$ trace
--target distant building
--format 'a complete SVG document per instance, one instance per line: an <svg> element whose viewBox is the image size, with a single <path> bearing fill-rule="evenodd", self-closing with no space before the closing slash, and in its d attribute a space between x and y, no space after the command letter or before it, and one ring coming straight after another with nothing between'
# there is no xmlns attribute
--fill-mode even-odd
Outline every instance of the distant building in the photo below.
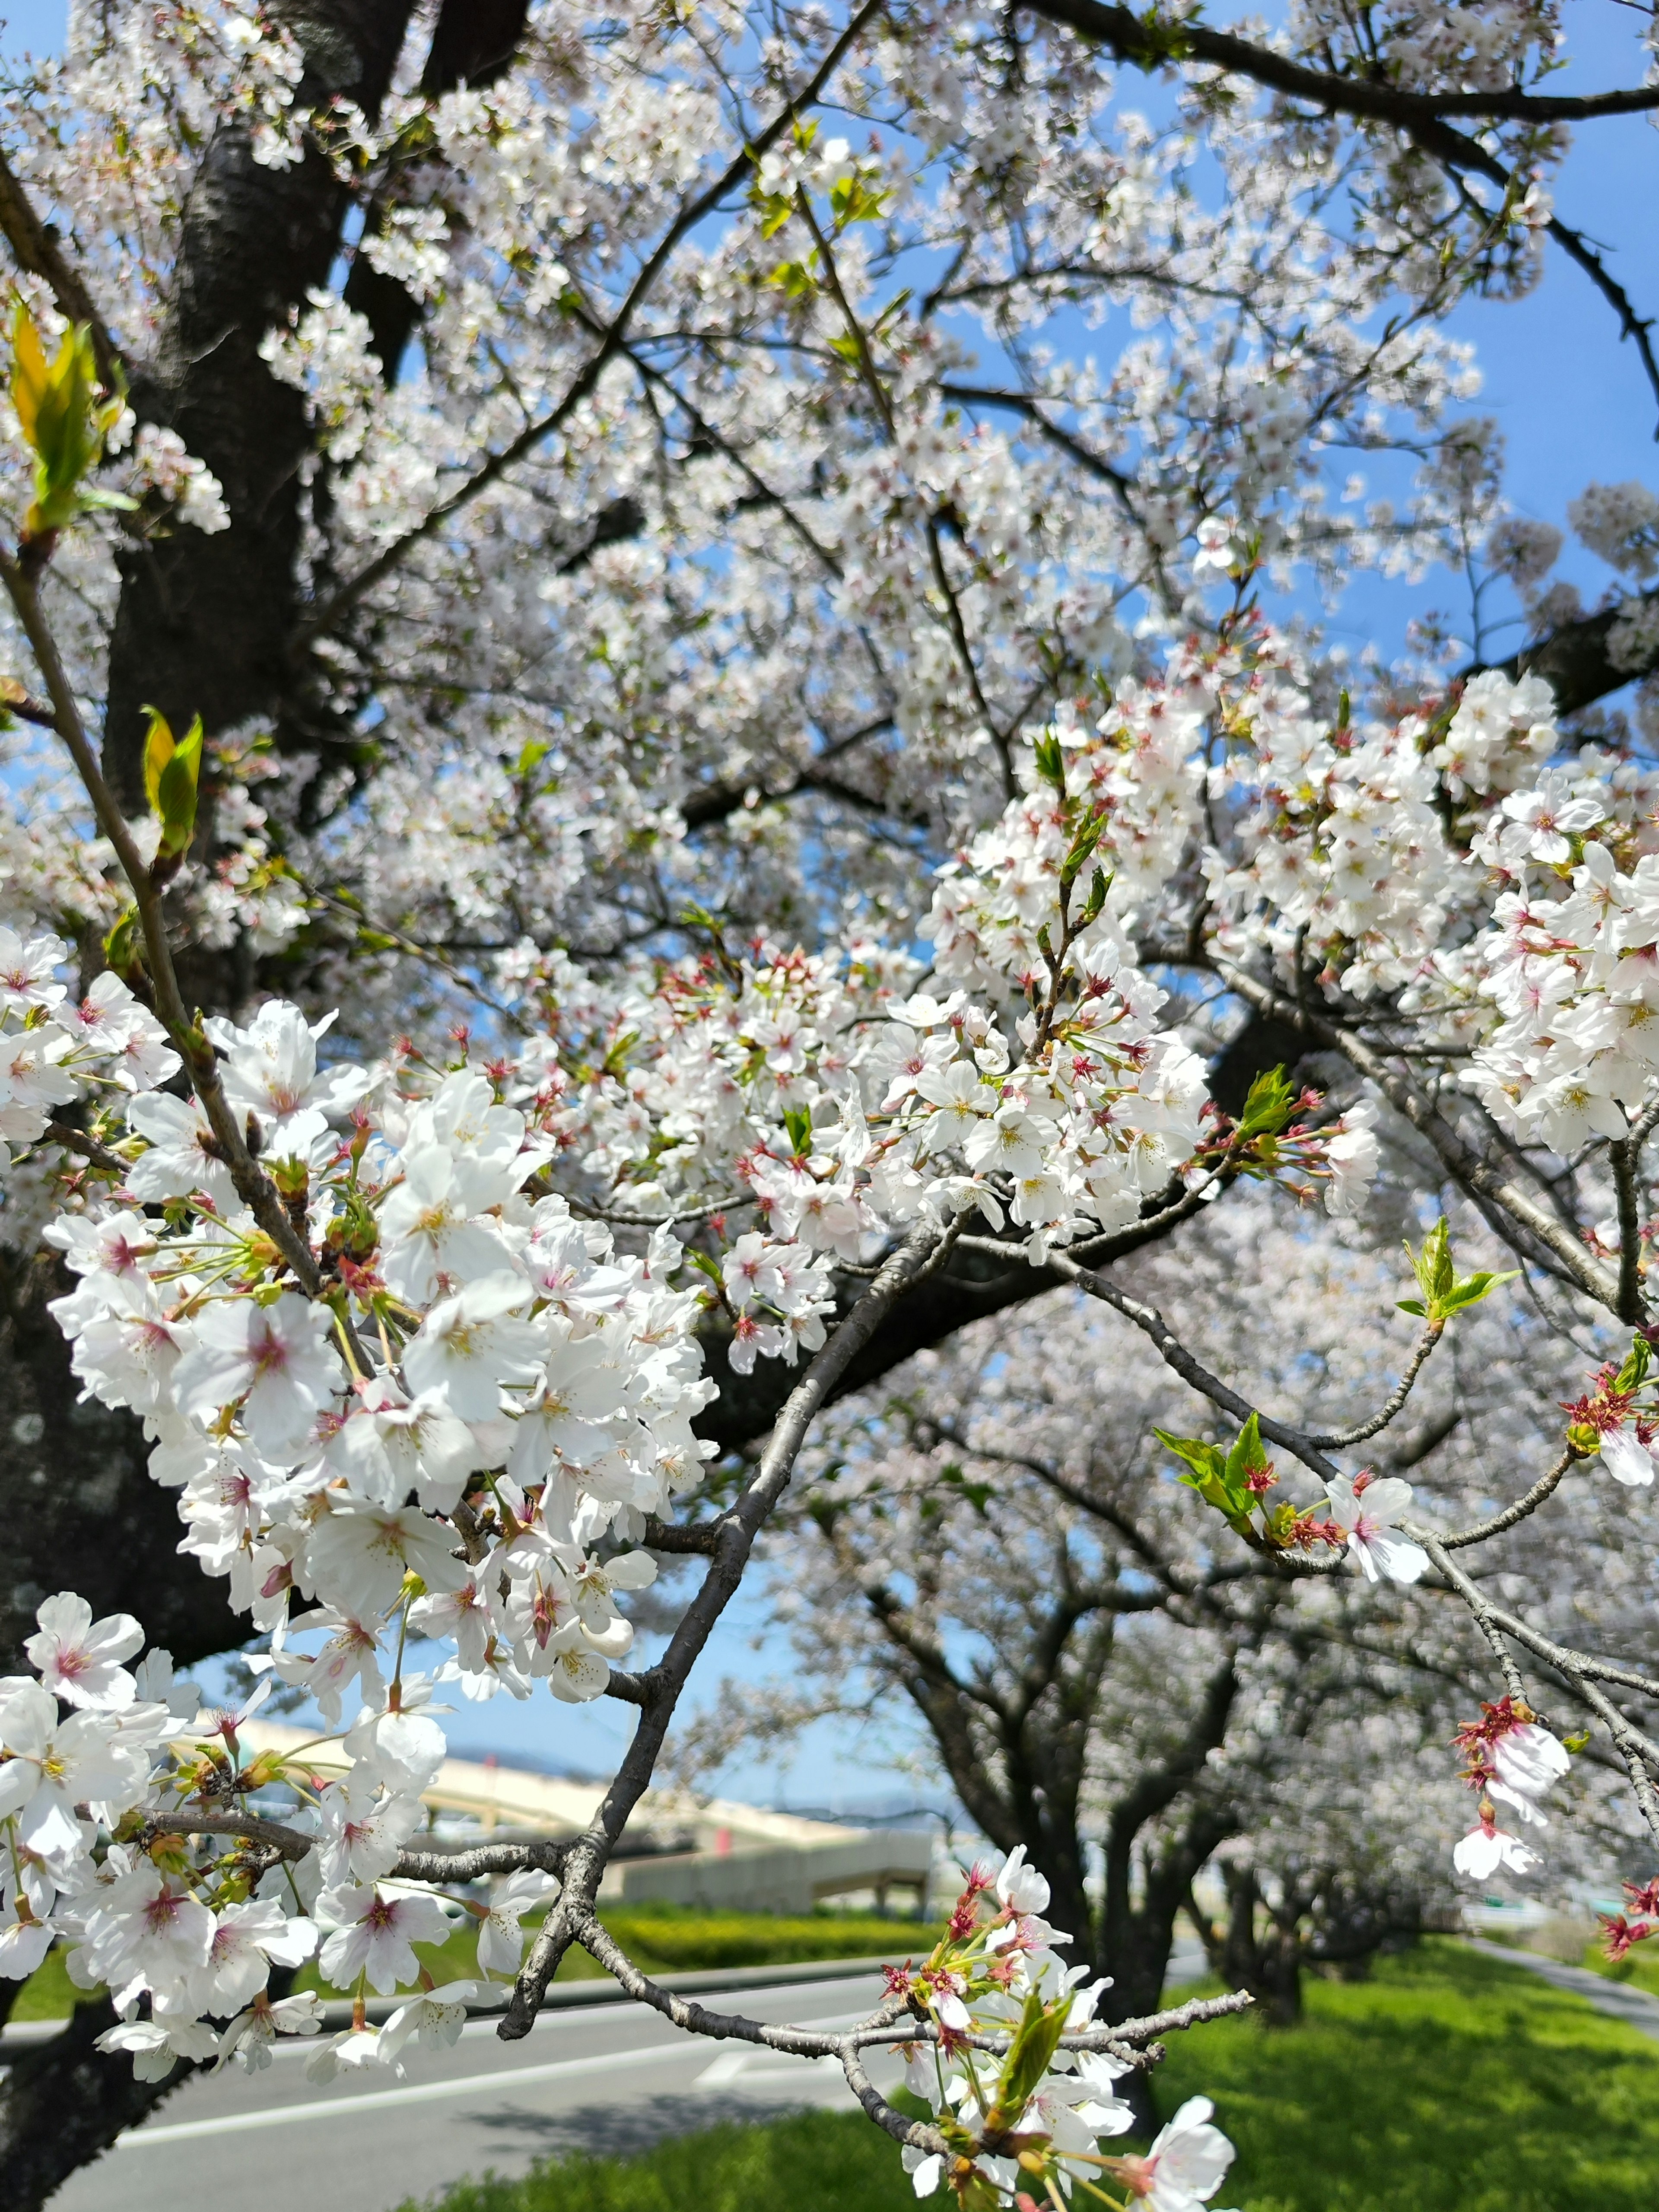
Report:
<svg viewBox="0 0 1659 2212"><path fill-rule="evenodd" d="M883 1911L896 1890L925 1911L935 1854L931 1833L902 1827L868 1828L770 1811L736 1802L657 1790L643 1797L603 1879L600 1900L633 1905L649 1901L714 1909L804 1913L826 1900L870 1897ZM447 1759L423 1797L434 1822L434 1842L468 1840L477 1832L566 1838L585 1830L603 1799L605 1784L547 1776L494 1761ZM251 1749L295 1753L315 1741L311 1730L252 1718L240 1733ZM335 1746L323 1746L307 1758L318 1772L343 1771L347 1763Z"/></svg>

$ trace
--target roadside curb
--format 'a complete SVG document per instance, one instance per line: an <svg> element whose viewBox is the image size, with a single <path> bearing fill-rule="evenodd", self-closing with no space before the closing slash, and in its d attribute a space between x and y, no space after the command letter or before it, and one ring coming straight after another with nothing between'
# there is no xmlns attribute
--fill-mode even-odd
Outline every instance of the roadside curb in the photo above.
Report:
<svg viewBox="0 0 1659 2212"><path fill-rule="evenodd" d="M656 1985L674 1994L690 1995L763 1989L805 1981L820 1982L856 1978L881 1971L889 1960L878 1958L793 1962L744 1968L690 1971L656 1977ZM629 2005L636 2002L608 1978L551 1984L544 2001L544 2012L610 2004ZM54 2019L11 2023L0 2031L0 2055L49 2040L68 2024L69 2015ZM353 2013L350 2000L329 2000L321 2008L325 2026L331 2028L349 2025ZM374 1997L368 2001L367 2012L370 2022L384 2021L407 1997ZM469 2017L489 2018L505 2011L505 1997L501 2004L468 2006Z"/></svg>

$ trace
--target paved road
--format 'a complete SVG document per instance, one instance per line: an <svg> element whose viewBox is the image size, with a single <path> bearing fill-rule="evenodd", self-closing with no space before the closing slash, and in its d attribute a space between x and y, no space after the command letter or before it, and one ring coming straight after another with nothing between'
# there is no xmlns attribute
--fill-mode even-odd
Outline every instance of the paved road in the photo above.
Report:
<svg viewBox="0 0 1659 2212"><path fill-rule="evenodd" d="M287 2045L263 2074L192 2080L96 2163L74 2176L51 2201L52 2212L204 2212L218 2194L215 2176L262 2176L249 2200L285 2203L299 2212L387 2212L408 2196L423 2199L451 2180L489 2168L516 2176L538 2157L565 2149L623 2150L718 2120L805 2106L854 2107L838 2066L681 2034L649 2008L624 2002L547 2014L523 2042L501 2045L489 2021L470 2022L454 2047L434 2055L408 2045L404 2081L382 2072L319 2088L305 2079L302 2055ZM703 2002L766 2021L852 2026L879 2001L880 1978L872 1975L704 1995ZM872 2068L879 2082L898 2078L896 2063Z"/></svg>
<svg viewBox="0 0 1659 2212"><path fill-rule="evenodd" d="M1558 1987L1584 1997L1595 2008L1616 2018L1654 2040L1659 2041L1659 1999L1630 1985L1613 1982L1587 1969L1571 1966L1540 1954L1513 1949L1483 1942L1474 1948L1482 1954L1489 1953L1508 1963L1524 1967Z"/></svg>
<svg viewBox="0 0 1659 2212"><path fill-rule="evenodd" d="M191 2080L98 2162L74 2176L52 2200L51 2212L200 2212L210 2202L207 2177L240 2172L280 2177L298 2212L388 2212L409 2196L422 2200L450 2181L488 2168L516 2176L536 2159L563 2149L626 2150L726 2118L750 2118L800 2106L854 2108L838 2065L684 2036L648 2008L620 2001L548 2012L526 2041L504 2046L489 2021L470 2022L456 2047L434 2055L408 2045L403 2081L378 2071L319 2087L304 2077L305 2044L280 2045L271 2067L252 2079L232 2069L216 2078ZM799 1980L769 1987L698 1988L701 2001L765 2021L850 2026L875 2006L882 1987L876 1973L830 1978L807 1967ZM1204 1964L1195 1942L1177 1948L1170 1979L1194 1979ZM884 2087L899 2079L897 2064L877 2061L871 2070Z"/></svg>

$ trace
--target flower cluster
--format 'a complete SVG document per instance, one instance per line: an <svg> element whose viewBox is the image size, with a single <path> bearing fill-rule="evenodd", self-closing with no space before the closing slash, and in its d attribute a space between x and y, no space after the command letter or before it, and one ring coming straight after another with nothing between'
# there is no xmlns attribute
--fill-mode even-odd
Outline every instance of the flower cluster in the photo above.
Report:
<svg viewBox="0 0 1659 2212"><path fill-rule="evenodd" d="M1462 1779L1480 1794L1477 1826L1458 1843L1453 1855L1457 1872L1482 1881L1501 1867L1523 1875L1538 1864L1537 1854L1515 1836L1498 1827L1495 1800L1510 1808L1524 1824L1541 1828L1548 1825L1537 1801L1569 1770L1569 1756L1559 1740L1537 1722L1530 1708L1516 1698L1506 1697L1495 1704L1483 1704L1480 1720L1461 1726L1455 1741L1467 1759Z"/></svg>
<svg viewBox="0 0 1659 2212"><path fill-rule="evenodd" d="M421 1889L385 1881L422 1814L420 1796L445 1754L441 1729L411 1706L362 1712L325 1773L267 1754L249 1759L237 1732L264 1692L235 1714L198 1711L195 1686L173 1680L169 1655L155 1651L130 1672L143 1632L129 1615L95 1620L83 1600L66 1592L45 1601L26 1652L40 1679L9 1677L0 1687L0 1822L7 1851L0 1971L15 1978L31 1973L56 1938L67 1942L70 1976L83 1988L106 1983L121 2018L99 2047L130 2055L140 2079L163 2080L179 2058L263 2067L277 2035L317 2036L323 2021L317 1995L270 1996L271 1969L295 1969L313 1955L337 1985L386 1994L422 1980L424 1989L373 2033L362 2022L317 2046L307 2063L312 2079L328 2080L341 2064L392 2063L410 2034L458 2031L465 2003L486 1993L491 1975L516 1973L522 1951L521 1916L558 1892L551 1876L516 1875L486 1904L459 1903L477 1920L478 1979L432 1991L410 1945L445 1939L458 1905ZM276 1784L300 1798L301 1812L281 1829L241 1815L241 1801Z"/></svg>
<svg viewBox="0 0 1659 2212"><path fill-rule="evenodd" d="M77 1002L61 977L70 949L55 936L41 935L25 940L13 929L0 925L0 1137L16 1154L43 1137L55 1109L89 1096L146 1093L178 1071L179 1061L161 1026L116 974L106 969Z"/></svg>
<svg viewBox="0 0 1659 2212"><path fill-rule="evenodd" d="M701 1300L668 1286L679 1249L664 1231L641 1258L619 1260L605 1230L578 1221L561 1196L526 1193L551 1150L481 1074L460 1069L413 1101L384 1095L371 1111L366 1070L319 1070L318 1032L291 1007L272 1002L245 1029L213 1023L227 1100L252 1132L325 1289L314 1298L291 1286L281 1256L239 1202L231 1175L198 1106L161 1093L131 1100L124 1184L97 1214L63 1217L51 1231L81 1283L54 1307L87 1393L142 1413L155 1440L151 1471L179 1491L187 1550L231 1583L232 1601L271 1634L276 1669L336 1712L345 1680L385 1695L378 1655L391 1624L454 1640L454 1668L469 1695L524 1694L541 1677L566 1698L597 1696L631 1638L611 1595L649 1579L648 1562L628 1553L602 1568L593 1547L662 1510L702 1458L690 1421L710 1395L690 1332ZM306 1626L330 1632L321 1652L304 1656L289 1641L294 1598L307 1601Z"/></svg>
<svg viewBox="0 0 1659 2212"><path fill-rule="evenodd" d="M1102 2155L1097 2142L1128 2130L1133 2113L1115 2087L1133 2063L1127 2050L1065 2048L1063 2039L1081 2038L1092 2026L1105 1981L1089 1981L1085 1967L1065 1968L1055 1951L1072 1941L1042 1918L1050 1899L1048 1883L1026 1863L1023 1845L996 1872L975 1865L955 1905L945 1935L921 1966L887 1970L890 1995L935 2027L937 2038L905 2045L907 2088L931 2106L945 2151L905 2148L902 2160L920 2198L948 2185L966 2212L1011 2203L1022 2207L1079 2183L1109 2203L1140 2203L1151 2212L1190 2212L1212 2197L1232 2160L1232 2146L1208 2123L1212 2107L1202 2098L1187 2102L1143 2158ZM1125 2190L1125 2198L1106 2197L1099 2184L1111 2180ZM1000 2057L991 2046L1006 2038Z"/></svg>

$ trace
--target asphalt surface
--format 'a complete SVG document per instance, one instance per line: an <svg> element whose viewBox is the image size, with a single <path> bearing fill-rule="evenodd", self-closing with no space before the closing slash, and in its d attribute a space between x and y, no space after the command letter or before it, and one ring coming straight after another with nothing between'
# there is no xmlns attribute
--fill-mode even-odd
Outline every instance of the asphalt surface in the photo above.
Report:
<svg viewBox="0 0 1659 2212"><path fill-rule="evenodd" d="M489 2170L518 2176L538 2158L571 2149L622 2152L724 2118L753 2118L803 2106L855 2108L838 2065L683 2034L650 2008L623 2001L544 2014L527 2039L503 2045L489 2020L470 2021L455 2046L434 2054L406 2045L403 2081L380 2069L319 2087L306 2080L303 2043L281 2045L270 2067L251 2077L236 2069L191 2081L51 2199L52 2212L205 2212L226 2201L287 2205L295 2212L387 2212L407 2198L425 2199L451 2181ZM797 1984L702 1993L702 2002L763 2021L828 2027L854 2024L880 2001L878 1975L815 1980L809 1967ZM883 2087L900 2077L896 2061L871 2068Z"/></svg>

